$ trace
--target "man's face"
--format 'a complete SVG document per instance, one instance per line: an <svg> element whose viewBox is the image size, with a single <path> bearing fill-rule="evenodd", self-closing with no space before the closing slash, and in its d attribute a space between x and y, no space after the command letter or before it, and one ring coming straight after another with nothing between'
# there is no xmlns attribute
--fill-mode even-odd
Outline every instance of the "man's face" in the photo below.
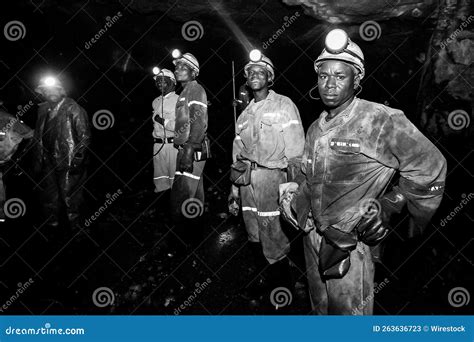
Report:
<svg viewBox="0 0 474 342"><path fill-rule="evenodd" d="M178 62L175 67L175 76L177 81L180 82L186 82L191 81L195 78L193 70L186 64L182 62Z"/></svg>
<svg viewBox="0 0 474 342"><path fill-rule="evenodd" d="M255 65L251 65L248 70L247 75L247 83L251 90L253 91L257 91L265 88L268 87L268 83L269 75L268 71L263 66Z"/></svg>
<svg viewBox="0 0 474 342"><path fill-rule="evenodd" d="M155 82L156 86L160 92L161 94L165 95L169 93L174 90L174 84L171 78L159 75L156 79Z"/></svg>
<svg viewBox="0 0 474 342"><path fill-rule="evenodd" d="M324 62L320 67L318 75L318 89L322 100L325 105L330 108L336 108L343 104L353 96L356 88L360 82L359 77L355 75L353 68L349 65L343 62L334 60Z"/></svg>
<svg viewBox="0 0 474 342"><path fill-rule="evenodd" d="M63 95L62 91L58 88L54 87L46 87L42 89L42 94L45 99L49 102L58 102L62 99Z"/></svg>

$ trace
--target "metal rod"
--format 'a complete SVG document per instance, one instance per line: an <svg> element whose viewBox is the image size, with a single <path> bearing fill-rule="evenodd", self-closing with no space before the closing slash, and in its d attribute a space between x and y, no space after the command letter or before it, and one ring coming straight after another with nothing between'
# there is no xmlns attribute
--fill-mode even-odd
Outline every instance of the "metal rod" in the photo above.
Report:
<svg viewBox="0 0 474 342"><path fill-rule="evenodd" d="M237 114L236 111L236 99L235 94L236 90L235 81L234 61L232 61L232 76L233 94L233 105L234 123L234 127L236 127ZM234 133L236 130L237 129L234 129Z"/></svg>

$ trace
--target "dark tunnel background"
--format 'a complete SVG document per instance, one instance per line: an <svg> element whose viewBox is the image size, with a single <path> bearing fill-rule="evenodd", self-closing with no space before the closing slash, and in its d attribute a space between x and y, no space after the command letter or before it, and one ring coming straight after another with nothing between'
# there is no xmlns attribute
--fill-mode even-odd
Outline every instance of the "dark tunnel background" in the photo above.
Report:
<svg viewBox="0 0 474 342"><path fill-rule="evenodd" d="M99 219L93 227L93 240L85 247L72 245L57 254L49 251L38 226L34 225L36 210L33 180L26 174L8 176L7 196L21 198L26 204L25 216L7 221L0 233L2 245L1 302L6 301L31 276L34 285L8 308L7 314L105 314L110 313L173 314L198 284L212 278L209 288L187 307L183 314L260 314L259 308L236 300L232 294L243 283L239 275L246 272L245 260L250 257L241 247L246 239L243 223L226 215L233 128L231 61L235 62L237 88L244 83L242 68L247 61L248 48L232 32L211 2L178 1L174 2L66 1L32 1L1 3L2 25L13 20L21 21L26 29L24 38L14 41L1 37L0 72L0 98L6 111L14 114L31 100L38 104L41 100L33 89L46 73L60 73L69 95L87 110L90 120L99 109L113 113L113 126L102 130L93 127L92 158L86 187L88 212L93 214L119 188L124 194ZM333 27L344 28L365 54L366 74L359 97L400 109L437 145L448 161L448 174L445 198L424 236L409 239L403 221L397 234L391 234L386 244L384 263L377 266L376 281L388 283L376 296L375 314L473 314L472 302L462 306L452 305L448 299L449 291L460 286L473 295L473 207L470 201L446 224L440 224L473 191L473 153L472 124L463 130L431 129L429 125L422 127L419 93L426 67L430 43L437 24L439 7L429 1L419 3L424 12L421 16L410 15L370 17L370 10L351 16L343 11L332 15L343 19L341 23L305 14L301 6L289 6L280 2L240 0L222 4L254 48L261 48L268 42L263 52L274 62L276 73L274 90L291 98L298 108L306 130L322 111L321 102L310 99L308 92L317 83L313 64L323 47L325 34ZM205 166L206 213L210 237L193 255L183 258L172 255L161 241L170 223L152 190L151 102L157 95L150 69L155 65L173 70L170 52L174 48L193 53L202 65L198 80L206 89L209 103L209 130L214 156ZM305 289L301 254L295 247L294 260L297 277L302 285L295 295L292 314L307 314L310 310ZM362 40L358 30L362 22L376 19L381 29L380 38L370 41ZM112 288L114 303L105 307L95 306L90 297L98 287ZM193 41L183 40L182 25L194 19L202 25L202 37ZM470 90L471 101L450 98L452 109L463 108L472 116L472 79L467 78L465 87ZM89 48L85 47L111 17L120 12L119 19ZM297 11L298 16L272 44L267 41ZM34 129L37 111L35 106L21 117L24 122Z"/></svg>

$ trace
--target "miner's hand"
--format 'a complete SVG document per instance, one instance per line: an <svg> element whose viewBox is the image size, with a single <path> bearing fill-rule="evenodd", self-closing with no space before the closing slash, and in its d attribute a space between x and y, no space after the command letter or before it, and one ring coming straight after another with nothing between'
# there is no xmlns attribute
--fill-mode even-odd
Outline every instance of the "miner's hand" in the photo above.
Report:
<svg viewBox="0 0 474 342"><path fill-rule="evenodd" d="M286 183L289 185L282 192L280 196L280 211L284 220L288 222L290 225L296 229L300 229L296 216L291 207L291 203L297 193L298 189L298 183Z"/></svg>
<svg viewBox="0 0 474 342"><path fill-rule="evenodd" d="M237 186L233 185L231 187L231 191L228 197L228 207L229 213L233 215L234 216L238 216L240 205L240 200L239 189Z"/></svg>
<svg viewBox="0 0 474 342"><path fill-rule="evenodd" d="M356 226L359 237L361 241L370 246L374 246L380 243L388 234L391 228L391 221L393 215L400 213L406 203L406 198L401 193L397 187L394 187L394 190L389 193L384 195L380 200L374 200L375 205L366 212Z"/></svg>

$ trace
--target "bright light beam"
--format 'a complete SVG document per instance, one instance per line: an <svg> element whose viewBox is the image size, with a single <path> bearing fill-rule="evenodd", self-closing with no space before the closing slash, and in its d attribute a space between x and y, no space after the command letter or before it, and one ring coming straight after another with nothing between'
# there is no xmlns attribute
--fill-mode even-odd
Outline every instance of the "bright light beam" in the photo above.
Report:
<svg viewBox="0 0 474 342"><path fill-rule="evenodd" d="M208 1L221 17L225 23L229 28L237 39L243 46L246 50L247 53L251 51L254 48L250 42L244 34L239 27L233 20L230 16L228 12L223 8L222 4L212 0Z"/></svg>

